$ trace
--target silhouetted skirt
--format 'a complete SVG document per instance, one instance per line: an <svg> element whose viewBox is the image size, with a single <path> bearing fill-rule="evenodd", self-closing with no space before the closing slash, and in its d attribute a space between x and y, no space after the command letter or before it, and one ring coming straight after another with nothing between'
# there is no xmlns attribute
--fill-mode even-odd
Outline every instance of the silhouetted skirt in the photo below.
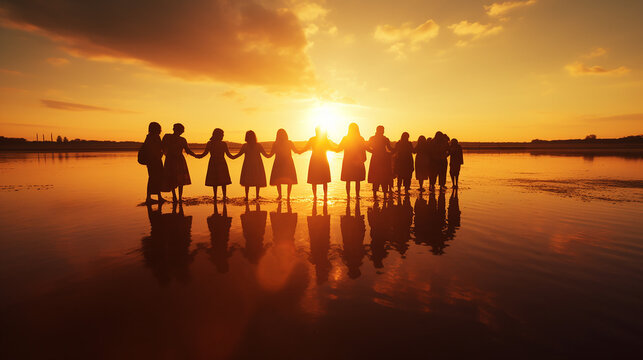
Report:
<svg viewBox="0 0 643 360"><path fill-rule="evenodd" d="M297 176L295 167L294 162L291 156L276 154L271 173L270 180L270 185L289 184L297 184Z"/></svg>
<svg viewBox="0 0 643 360"><path fill-rule="evenodd" d="M429 176L429 166L430 166L429 162L430 160L428 155L423 153L417 153L415 160L415 176L417 180L427 180Z"/></svg>
<svg viewBox="0 0 643 360"><path fill-rule="evenodd" d="M366 174L364 162L359 159L350 158L345 155L342 163L341 178L342 181L361 181L365 180Z"/></svg>
<svg viewBox="0 0 643 360"><path fill-rule="evenodd" d="M411 179L414 168L414 163L413 158L411 154L400 155L396 156L394 164L394 172L396 176L405 179Z"/></svg>
<svg viewBox="0 0 643 360"><path fill-rule="evenodd" d="M177 156L171 156L167 155L166 157L163 171L164 175L165 184L164 185L166 191L170 191L177 187L191 184L191 181L186 161L184 156L181 154Z"/></svg>
<svg viewBox="0 0 643 360"><path fill-rule="evenodd" d="M227 185L231 184L231 180L228 169L227 162L223 159L211 156L209 161L208 168L206 176L205 185L208 186L218 186Z"/></svg>
<svg viewBox="0 0 643 360"><path fill-rule="evenodd" d="M309 165L307 182L310 184L323 184L327 183L331 181L330 169L328 161L325 152L322 152L318 154L313 153L311 157Z"/></svg>
<svg viewBox="0 0 643 360"><path fill-rule="evenodd" d="M263 163L261 158L261 154L257 151L258 152L246 153L242 167L240 182L241 186L249 186L266 187L266 177Z"/></svg>
<svg viewBox="0 0 643 360"><path fill-rule="evenodd" d="M392 180L393 176L392 171L391 158L390 154L386 153L378 153L380 154L375 154L371 157L368 175L368 182L374 184L389 184Z"/></svg>
<svg viewBox="0 0 643 360"><path fill-rule="evenodd" d="M148 177L148 191L151 193L157 193L161 191L163 183L163 163L161 158L157 158L155 159L150 159L147 165Z"/></svg>

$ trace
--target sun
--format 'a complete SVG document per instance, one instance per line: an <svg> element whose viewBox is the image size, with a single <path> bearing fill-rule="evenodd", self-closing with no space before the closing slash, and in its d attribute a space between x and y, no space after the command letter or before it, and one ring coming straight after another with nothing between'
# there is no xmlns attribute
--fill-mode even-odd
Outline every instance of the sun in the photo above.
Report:
<svg viewBox="0 0 643 360"><path fill-rule="evenodd" d="M310 124L314 127L319 126L324 132L325 130L331 140L338 141L345 135L349 121L348 117L341 105L333 102L320 102L311 108L308 116Z"/></svg>

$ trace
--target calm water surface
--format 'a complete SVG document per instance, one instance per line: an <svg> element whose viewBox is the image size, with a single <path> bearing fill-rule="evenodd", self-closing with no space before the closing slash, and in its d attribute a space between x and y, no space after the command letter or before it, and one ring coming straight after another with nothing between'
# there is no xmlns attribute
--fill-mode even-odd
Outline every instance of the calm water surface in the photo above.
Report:
<svg viewBox="0 0 643 360"><path fill-rule="evenodd" d="M295 186L291 203L277 202L275 188L263 189L261 201L244 204L240 185L229 186L229 204L212 204L210 188L203 186L208 159L188 159L193 185L186 186L184 206L142 207L147 170L136 163L136 153L4 154L0 155L0 319L0 356L4 358L162 359L187 358L331 359L431 357L524 358L622 358L643 355L643 160L613 157L535 156L528 154L465 154L460 191L420 195L414 182L412 195L374 204L369 188L363 183L362 200L346 202L343 183L331 183L329 203L313 202L305 180L308 156L295 157L300 184ZM340 177L341 155L330 155L333 179ZM238 182L242 160L229 161L233 182Z"/></svg>

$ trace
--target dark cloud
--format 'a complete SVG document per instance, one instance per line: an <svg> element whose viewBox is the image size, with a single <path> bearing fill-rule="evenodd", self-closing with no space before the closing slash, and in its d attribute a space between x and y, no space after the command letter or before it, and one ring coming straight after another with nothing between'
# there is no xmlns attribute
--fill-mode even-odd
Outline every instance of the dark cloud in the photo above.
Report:
<svg viewBox="0 0 643 360"><path fill-rule="evenodd" d="M27 30L42 33L61 43L70 52L91 57L111 57L119 59L138 60L185 78L209 78L217 81L264 86L279 89L306 88L315 82L308 57L305 53L307 42L300 22L290 10L266 8L257 0L191 0L187 1L129 0L92 1L88 0L0 0L0 11L6 23Z"/></svg>
<svg viewBox="0 0 643 360"><path fill-rule="evenodd" d="M77 111L102 111L106 112L127 113L135 113L131 111L115 109L83 104L58 101L53 100L41 99L41 104L46 107L54 109L62 110Z"/></svg>

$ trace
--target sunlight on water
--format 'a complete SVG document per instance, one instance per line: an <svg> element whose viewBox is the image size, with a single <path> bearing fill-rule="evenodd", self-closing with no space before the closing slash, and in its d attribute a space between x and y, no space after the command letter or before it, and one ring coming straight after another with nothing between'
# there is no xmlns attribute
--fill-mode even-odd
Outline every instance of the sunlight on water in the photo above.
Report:
<svg viewBox="0 0 643 360"><path fill-rule="evenodd" d="M344 184L338 181L342 155L329 154L332 177L327 204L312 201L310 186L305 183L309 154L294 157L299 178L290 203L276 201L273 187L262 189L262 201L244 204L238 182L242 160L228 161L233 182L227 205L211 202L211 189L203 185L208 161L187 158L193 185L185 187L185 205L143 206L147 170L136 163L136 153L0 154L1 239L0 244L0 306L9 310L3 318L11 330L4 345L27 334L43 339L43 346L76 357L95 347L151 356L170 353L185 345L195 357L253 357L256 346L267 351L300 354L308 348L327 354L329 341L350 355L354 344L344 340L357 333L376 342L385 338L378 327L385 325L398 343L407 345L428 335L438 342L436 353L458 345L467 333L469 345L485 342L489 352L499 354L518 349L531 349L537 353L566 355L577 346L630 346L639 340L643 289L642 239L643 160L612 157L538 156L527 154L465 154L460 191L420 194L414 181L412 195L374 204L368 184L362 184L362 201L346 201ZM67 348L63 339L80 338L89 326L104 342L83 348ZM137 334L159 332L166 344L145 342ZM264 161L269 176L272 159Z"/></svg>

